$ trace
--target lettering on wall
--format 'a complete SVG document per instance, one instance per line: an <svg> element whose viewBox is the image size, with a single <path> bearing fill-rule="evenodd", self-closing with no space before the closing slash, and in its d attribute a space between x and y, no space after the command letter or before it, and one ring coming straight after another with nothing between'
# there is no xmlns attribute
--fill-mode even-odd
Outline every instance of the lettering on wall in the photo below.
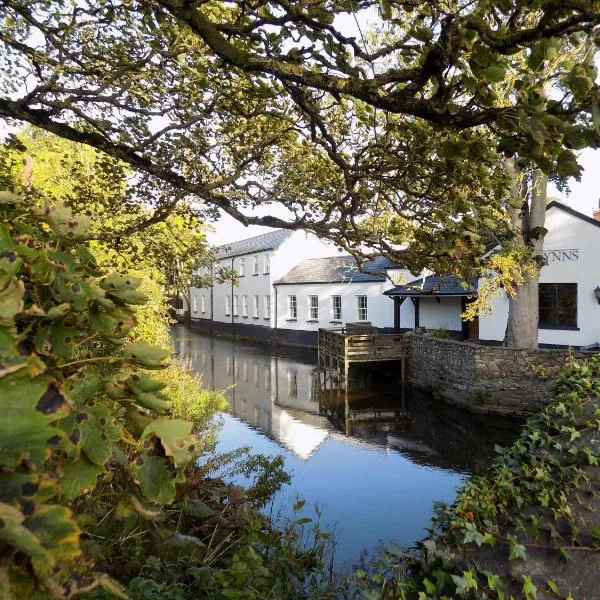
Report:
<svg viewBox="0 0 600 600"><path fill-rule="evenodd" d="M557 249L555 250L548 250L544 252L544 264L547 265L556 262L577 262L579 259L579 249Z"/></svg>

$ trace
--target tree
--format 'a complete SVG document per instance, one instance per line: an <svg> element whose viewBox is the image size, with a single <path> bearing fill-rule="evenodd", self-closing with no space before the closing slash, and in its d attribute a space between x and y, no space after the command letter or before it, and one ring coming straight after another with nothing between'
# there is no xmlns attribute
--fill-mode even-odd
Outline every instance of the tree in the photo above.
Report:
<svg viewBox="0 0 600 600"><path fill-rule="evenodd" d="M0 58L7 74L1 85L0 116L29 122L65 138L98 148L143 174L145 185L163 190L152 216L134 225L164 218L181 200L192 201L197 214L207 220L220 208L245 224L310 229L356 254L368 246L392 258L399 256L389 233L370 225L389 214L414 224L412 249L401 258L414 271L424 266L468 276L485 265L481 231L492 232L500 241L513 234L508 211L511 183L504 170L503 157L513 157L526 166L565 179L580 174L575 150L600 144L600 99L594 60L600 14L598 2L575 0L418 2L414 0L206 2L195 4L177 0L64 4L58 0L23 3L5 0L0 8L2 52ZM368 11L379 16L374 32L357 40L344 32L337 17L355 17L358 25ZM581 54L581 61L544 71L544 78L530 76L568 49ZM289 210L290 218L253 215L255 206L277 201ZM546 99L544 85L554 92Z"/></svg>
<svg viewBox="0 0 600 600"><path fill-rule="evenodd" d="M66 200L76 212L84 212L93 219L94 228L90 235L96 256L103 267L139 274L144 280L150 278L163 288L167 297L178 296L187 297L197 263L211 260L211 253L207 245L203 225L186 204L180 204L162 218L151 223L151 206L160 203L161 191L130 180L131 169L125 164L88 146L71 142L30 126L12 136L8 142L0 147L0 181L5 188L24 193L31 203L41 209L48 200Z"/></svg>

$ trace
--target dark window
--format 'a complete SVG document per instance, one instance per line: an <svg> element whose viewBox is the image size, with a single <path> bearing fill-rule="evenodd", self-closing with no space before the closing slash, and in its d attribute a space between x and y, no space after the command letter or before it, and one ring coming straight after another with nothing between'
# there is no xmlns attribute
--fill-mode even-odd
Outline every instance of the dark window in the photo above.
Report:
<svg viewBox="0 0 600 600"><path fill-rule="evenodd" d="M539 327L577 327L577 283L541 283L539 286Z"/></svg>

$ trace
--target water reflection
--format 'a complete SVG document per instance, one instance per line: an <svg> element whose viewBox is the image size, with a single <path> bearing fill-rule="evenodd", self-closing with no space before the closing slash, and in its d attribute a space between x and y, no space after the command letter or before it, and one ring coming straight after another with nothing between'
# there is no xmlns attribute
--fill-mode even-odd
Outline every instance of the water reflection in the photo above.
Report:
<svg viewBox="0 0 600 600"><path fill-rule="evenodd" d="M307 500L307 506L317 502L323 507L327 522L337 524L337 563L357 558L363 549L372 549L380 540L409 545L422 537L429 523L434 501L451 502L465 475L485 468L494 452L494 444L507 445L515 438L517 426L512 422L475 416L448 407L425 396L401 390L396 383L393 365L389 373L379 366L375 374L357 371L356 382L361 383L347 397L335 386L323 386L324 374L315 368L316 352L297 354L285 349L277 354L263 347L203 336L176 325L173 335L176 351L190 361L193 368L203 374L205 385L212 389L228 389L229 414L220 435L219 448L225 452L247 444L256 452L285 455L286 469L293 473L292 494L297 493Z"/></svg>

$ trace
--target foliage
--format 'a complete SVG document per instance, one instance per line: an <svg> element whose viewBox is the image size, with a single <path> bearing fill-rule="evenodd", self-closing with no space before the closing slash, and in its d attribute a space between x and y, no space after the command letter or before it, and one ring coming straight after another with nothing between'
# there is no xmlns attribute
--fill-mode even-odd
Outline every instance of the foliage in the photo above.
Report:
<svg viewBox="0 0 600 600"><path fill-rule="evenodd" d="M88 214L92 219L88 238L97 238L90 242L100 265L142 277L142 288L160 287L166 290L168 296L179 295L186 297L198 262L210 264L212 257L206 243L203 225L189 208L183 204L156 219L152 218L151 207L172 200L171 196L166 197L162 187L154 188L139 179L132 182L132 171L125 163L82 144L74 143L29 126L10 137L0 149L0 180L11 191L27 193L30 201L41 207L49 200L68 200L73 211ZM145 334L152 334L162 328L157 320L147 321L153 311L161 318L164 295L161 288L158 293L153 290L149 293L151 306L146 305L138 328L147 322Z"/></svg>
<svg viewBox="0 0 600 600"><path fill-rule="evenodd" d="M364 570L358 573L355 582L359 590L378 598L418 597L423 599L451 597L468 598L536 598L537 590L561 598L556 580L545 579L538 573L527 574L527 554L537 552L547 566L553 560L575 560L575 555L600 551L600 544L594 518L588 524L580 507L585 507L594 494L590 478L598 465L597 444L593 437L600 428L600 412L597 401L600 391L600 354L578 363L571 357L566 370L558 376L554 402L528 422L513 446L503 451L487 475L470 479L460 492L454 505L440 507L430 537L419 544L418 552L407 552L392 548L381 554L371 573ZM515 571L514 565L523 560L523 567ZM523 574L516 582L514 572Z"/></svg>
<svg viewBox="0 0 600 600"><path fill-rule="evenodd" d="M439 327L434 329L429 332L431 336L436 338L443 339L452 339L452 336L445 327Z"/></svg>
<svg viewBox="0 0 600 600"><path fill-rule="evenodd" d="M133 597L151 597L160 586L161 573L170 572L169 594L174 594L181 576L187 598L196 597L197 585L206 585L213 597L281 597L279 593L300 594L320 569L327 536L315 526L314 545L303 545L305 520L295 522L282 532L274 528L257 512L289 478L282 470L282 460L251 457L228 467L255 479L248 491L208 476L220 463L218 457L207 460L202 468L194 467L195 459L215 440L207 429L212 412L223 407L223 396L198 390L199 380L180 365L166 365L170 351L150 344L134 335L137 308L147 303L136 277L103 271L85 241L90 223L74 214L64 201L38 212L10 192L0 192L0 208L4 222L0 229L0 407L4 415L0 440L0 541L2 598L41 597L70 598L80 594L127 597L123 582Z"/></svg>
<svg viewBox="0 0 600 600"><path fill-rule="evenodd" d="M398 259L395 236L412 236L413 245L402 261L418 272L427 256L432 270L457 272L482 266L482 228L503 239L509 183L502 169L502 157L514 157L562 180L581 175L576 151L600 145L600 112L595 57L600 13L597 2L499 2L488 0L438 2L390 0L291 2L280 0L258 2L209 0L197 7L174 0L162 0L155 4L122 2L80 2L76 9L57 1L35 0L25 6L6 1L0 10L0 59L5 75L1 80L0 116L30 123L68 139L93 146L129 165L144 188L157 191L152 219L163 220L182 201L207 220L219 209L246 224L310 229L356 253L368 246ZM258 216L255 208L275 201L287 209L287 217ZM341 22L356 24L357 37L343 28ZM362 33L366 18L375 19L372 31ZM545 86L554 92L546 102ZM393 223L387 232L380 221Z"/></svg>
<svg viewBox="0 0 600 600"><path fill-rule="evenodd" d="M0 229L2 297L0 317L2 346L1 401L5 416L0 452L3 482L2 507L3 578L6 597L19 597L30 592L35 581L54 597L71 597L86 587L99 585L119 591L119 586L104 575L80 582L73 575L89 575L91 563L82 553L80 537L85 530L67 506L98 488L119 481L115 498L127 511L145 510L144 503L162 505L174 502L178 484L185 480L182 469L199 455L202 446L191 433L192 423L163 416L172 410L161 383L145 371L163 368L169 352L140 341L126 342L136 323L135 306L146 303L138 278L103 271L82 239L89 231L89 218L74 215L68 203L49 204L42 213L32 212L14 195L3 191L1 209L4 222ZM36 579L26 576L31 569Z"/></svg>

